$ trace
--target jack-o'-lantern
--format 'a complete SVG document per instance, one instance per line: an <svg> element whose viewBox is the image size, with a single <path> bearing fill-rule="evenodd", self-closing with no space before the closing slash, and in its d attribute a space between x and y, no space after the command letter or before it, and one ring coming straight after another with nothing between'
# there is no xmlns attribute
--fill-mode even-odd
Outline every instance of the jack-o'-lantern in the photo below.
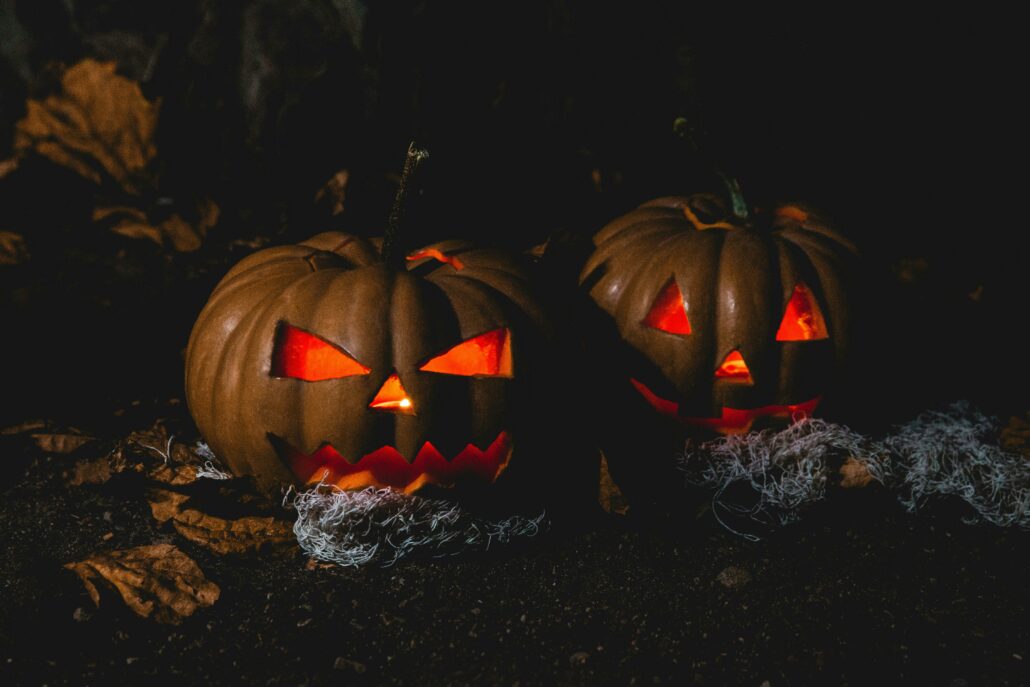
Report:
<svg viewBox="0 0 1030 687"><path fill-rule="evenodd" d="M531 417L533 368L544 342L547 323L530 290L528 276L519 263L496 250L475 248L459 240L436 244L407 255L406 270L382 263L379 251L367 240L331 231L297 245L265 249L241 261L220 282L197 321L188 347L186 386L189 407L204 438L234 472L254 475L262 482L331 483L344 488L387 486L411 492L429 483L445 487L465 482L493 483L508 469L524 423Z"/></svg>
<svg viewBox="0 0 1030 687"><path fill-rule="evenodd" d="M322 233L300 244L264 249L240 261L218 284L194 326L186 354L186 396L191 413L210 448L236 473L252 475L266 490L280 484L326 483L349 489L380 485L410 492L426 488L455 490L488 503L504 503L512 496L525 504L550 490L561 492L582 474L565 437L558 434L560 394L555 393L560 362L554 352L553 329L533 283L530 264L518 256L452 239L410 252L400 250L399 230L412 174L426 153L411 145L385 239L380 244L339 232Z"/></svg>
<svg viewBox="0 0 1030 687"><path fill-rule="evenodd" d="M630 438L606 434L618 448L605 448L639 464L641 451L681 452L683 436L743 433L757 426L813 414L844 362L849 338L848 276L855 249L811 209L795 204L778 205L766 211L749 211L737 196L730 205L711 193L688 196L658 198L611 222L594 236L594 250L581 272L580 279L608 333L594 337L615 342L605 353L610 405L623 415L657 420ZM652 459L670 463L668 455Z"/></svg>

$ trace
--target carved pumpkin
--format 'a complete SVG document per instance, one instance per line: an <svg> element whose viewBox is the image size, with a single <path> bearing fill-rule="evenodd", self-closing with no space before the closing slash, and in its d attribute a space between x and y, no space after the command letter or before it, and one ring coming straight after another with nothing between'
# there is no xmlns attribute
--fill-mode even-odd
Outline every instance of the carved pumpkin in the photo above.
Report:
<svg viewBox="0 0 1030 687"><path fill-rule="evenodd" d="M833 382L847 354L849 321L846 283L855 249L812 211L797 205L780 205L767 212L740 212L739 196L734 197L735 214L717 195L658 198L611 222L594 236L594 249L579 278L595 307L592 364L604 403L596 428L614 477L632 500L663 500L658 493L675 483L672 457L683 450L685 437L710 433L732 434L814 413ZM612 429L618 423L634 428L628 432Z"/></svg>
<svg viewBox="0 0 1030 687"><path fill-rule="evenodd" d="M580 278L595 303L613 319L622 340L641 355L642 366L625 370L626 381L653 410L679 423L723 433L744 433L760 418L807 415L814 412L846 351L849 325L844 270L855 249L809 210L796 205L783 205L745 219L735 216L716 195L702 194L653 200L604 227L593 239L596 247Z"/></svg>
<svg viewBox="0 0 1030 687"><path fill-rule="evenodd" d="M264 249L239 262L220 282L195 324L186 355L186 391L190 409L209 446L235 472L253 475L266 487L285 482L307 484L324 480L346 489L374 485L413 491L425 485L492 484L513 470L516 446L538 446L548 425L536 419L548 404L534 378L536 360L546 360L548 324L530 290L529 277L521 263L495 250L478 249L459 241L439 243L409 254L404 268L382 263L378 249L361 238L334 232L321 234L301 244Z"/></svg>

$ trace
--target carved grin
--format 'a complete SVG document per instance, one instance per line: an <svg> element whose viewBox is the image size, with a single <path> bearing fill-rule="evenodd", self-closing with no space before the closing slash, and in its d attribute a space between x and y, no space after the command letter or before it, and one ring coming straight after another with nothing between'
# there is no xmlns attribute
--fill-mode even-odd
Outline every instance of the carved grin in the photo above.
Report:
<svg viewBox="0 0 1030 687"><path fill-rule="evenodd" d="M688 417L679 415L679 403L659 397L645 385L632 377L630 382L655 410L680 422L687 425L704 427L723 434L741 434L750 430L755 420L764 417L795 419L811 415L822 400L820 396L795 404L779 405L770 405L752 409L738 409L722 407L720 417Z"/></svg>
<svg viewBox="0 0 1030 687"><path fill-rule="evenodd" d="M367 486L390 487L411 493L428 484L448 486L470 476L488 483L495 481L508 465L512 454L512 443L508 432L502 431L488 447L482 449L470 443L459 453L448 461L428 440L421 448L413 461L409 462L392 446L384 446L352 462L339 453L330 443L324 443L310 456L281 438L269 432L269 440L280 456L298 479L306 484L318 483L323 480L345 490Z"/></svg>

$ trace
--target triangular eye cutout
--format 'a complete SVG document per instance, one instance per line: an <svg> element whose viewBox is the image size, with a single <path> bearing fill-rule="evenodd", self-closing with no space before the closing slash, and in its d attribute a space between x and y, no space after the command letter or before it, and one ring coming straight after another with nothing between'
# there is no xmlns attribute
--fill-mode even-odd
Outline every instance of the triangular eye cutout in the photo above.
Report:
<svg viewBox="0 0 1030 687"><path fill-rule="evenodd" d="M395 372L387 378L369 405L370 408L386 411L408 414L414 414L413 403L400 381L398 376Z"/></svg>
<svg viewBox="0 0 1030 687"><path fill-rule="evenodd" d="M673 277L662 289L648 314L643 321L643 324L651 328L670 333L682 335L691 334L691 327L686 312L684 300L681 292Z"/></svg>
<svg viewBox="0 0 1030 687"><path fill-rule="evenodd" d="M792 295L786 306L785 312L776 336L776 341L806 341L828 339L829 335L823 316L816 300L808 287L802 283L798 283L795 287Z"/></svg>
<svg viewBox="0 0 1030 687"><path fill-rule="evenodd" d="M498 377L513 377L510 334L507 328L499 328L471 338L432 358L418 369L423 371L463 376Z"/></svg>
<svg viewBox="0 0 1030 687"><path fill-rule="evenodd" d="M317 336L285 323L280 323L276 335L271 364L271 375L275 377L297 378L306 381L319 381L368 374L370 370L335 346Z"/></svg>
<svg viewBox="0 0 1030 687"><path fill-rule="evenodd" d="M753 385L754 382L748 367L742 355L737 349L728 354L715 373L715 377L733 383L745 385Z"/></svg>

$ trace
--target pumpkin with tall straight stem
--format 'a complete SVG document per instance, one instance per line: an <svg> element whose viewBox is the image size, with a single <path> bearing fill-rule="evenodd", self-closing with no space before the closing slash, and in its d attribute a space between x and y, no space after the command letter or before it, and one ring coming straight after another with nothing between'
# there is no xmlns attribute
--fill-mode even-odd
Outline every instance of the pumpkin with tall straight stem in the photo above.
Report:
<svg viewBox="0 0 1030 687"><path fill-rule="evenodd" d="M323 233L299 244L265 249L242 260L220 281L194 326L186 356L186 388L189 407L205 440L235 473L253 475L266 489L282 483L309 484L324 482L347 488L386 486L412 493L425 487L490 487L522 476L524 485L551 480L532 467L554 455L549 414L553 405L550 344L553 329L534 289L528 267L516 257L456 240L440 242L412 251L402 250L399 229L413 175L426 153L411 147L382 250L361 237L335 232Z"/></svg>

